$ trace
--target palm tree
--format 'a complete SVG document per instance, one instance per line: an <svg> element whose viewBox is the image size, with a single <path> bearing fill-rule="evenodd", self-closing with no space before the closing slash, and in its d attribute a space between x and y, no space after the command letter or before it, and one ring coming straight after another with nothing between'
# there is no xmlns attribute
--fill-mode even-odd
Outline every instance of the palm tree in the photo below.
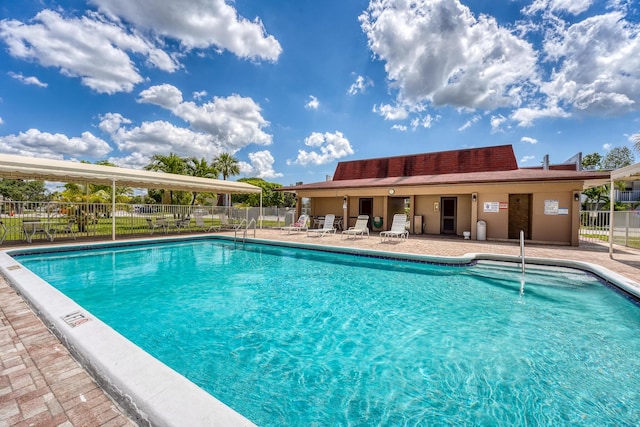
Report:
<svg viewBox="0 0 640 427"><path fill-rule="evenodd" d="M222 174L224 181L228 177L234 175L238 175L240 172L239 163L238 159L227 153L223 153L213 159L213 166ZM229 201L228 196L227 194L227 201ZM231 204L227 202L227 206Z"/></svg>
<svg viewBox="0 0 640 427"><path fill-rule="evenodd" d="M639 133L632 135L634 150L640 153L640 133Z"/></svg>
<svg viewBox="0 0 640 427"><path fill-rule="evenodd" d="M218 169L212 164L209 164L205 158L201 158L199 161L196 157L192 157L186 160L186 170L188 175L196 177L211 178L217 179L219 173ZM196 203L197 192L193 192L192 206Z"/></svg>
<svg viewBox="0 0 640 427"><path fill-rule="evenodd" d="M156 154L152 156L150 163L143 168L147 170L156 171L175 174L184 175L186 171L186 160L174 153L170 153L169 155ZM173 191L170 189L170 204L173 204Z"/></svg>

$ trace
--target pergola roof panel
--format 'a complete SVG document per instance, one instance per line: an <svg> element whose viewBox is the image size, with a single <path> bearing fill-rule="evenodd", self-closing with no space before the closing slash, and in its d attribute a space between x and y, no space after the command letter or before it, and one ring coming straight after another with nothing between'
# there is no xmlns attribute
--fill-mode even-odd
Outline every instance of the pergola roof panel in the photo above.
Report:
<svg viewBox="0 0 640 427"><path fill-rule="evenodd" d="M76 162L0 154L0 176L12 179L24 179L65 182L89 182L94 184L122 186L126 187L163 189L179 191L190 191L239 194L250 193L261 193L261 188L246 183L156 172Z"/></svg>

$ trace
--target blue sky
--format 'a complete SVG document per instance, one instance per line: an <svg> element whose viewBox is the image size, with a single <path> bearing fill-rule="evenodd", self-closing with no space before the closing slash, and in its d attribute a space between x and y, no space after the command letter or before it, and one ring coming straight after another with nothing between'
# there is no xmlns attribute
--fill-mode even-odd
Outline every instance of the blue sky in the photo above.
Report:
<svg viewBox="0 0 640 427"><path fill-rule="evenodd" d="M233 153L241 162L242 175L285 184L318 182L333 174L338 161L506 144L512 144L521 167L539 165L546 153L554 164L563 162L578 152L606 154L612 147L633 147L632 138L640 132L640 6L634 1L558 0L368 0L279 1L249 0L147 0L23 1L0 0L0 153L88 161L107 160L124 167L142 168L155 153L211 159L222 152Z"/></svg>

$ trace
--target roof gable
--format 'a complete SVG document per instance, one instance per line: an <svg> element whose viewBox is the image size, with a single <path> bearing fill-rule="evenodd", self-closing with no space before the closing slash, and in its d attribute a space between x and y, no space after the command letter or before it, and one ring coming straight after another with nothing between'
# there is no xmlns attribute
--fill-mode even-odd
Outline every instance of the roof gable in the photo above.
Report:
<svg viewBox="0 0 640 427"><path fill-rule="evenodd" d="M333 179L335 181L374 178L401 177L458 173L489 172L514 170L518 169L517 162L511 145L498 146L448 151L402 156L351 161L338 163Z"/></svg>

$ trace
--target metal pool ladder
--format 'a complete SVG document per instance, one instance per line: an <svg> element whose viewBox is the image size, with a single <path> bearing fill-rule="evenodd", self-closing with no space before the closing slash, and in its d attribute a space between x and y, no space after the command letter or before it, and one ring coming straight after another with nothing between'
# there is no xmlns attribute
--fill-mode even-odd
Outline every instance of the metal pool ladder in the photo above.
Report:
<svg viewBox="0 0 640 427"><path fill-rule="evenodd" d="M521 268L522 274L526 273L525 272L525 252L524 245L525 235L524 230L520 230L520 248Z"/></svg>
<svg viewBox="0 0 640 427"><path fill-rule="evenodd" d="M242 241L244 244L249 230L253 227L253 236L255 239L256 233L257 224L255 219L251 219L248 224L244 218L239 225L234 229L234 242L236 242L238 238L238 230L242 230L243 234L242 235Z"/></svg>

